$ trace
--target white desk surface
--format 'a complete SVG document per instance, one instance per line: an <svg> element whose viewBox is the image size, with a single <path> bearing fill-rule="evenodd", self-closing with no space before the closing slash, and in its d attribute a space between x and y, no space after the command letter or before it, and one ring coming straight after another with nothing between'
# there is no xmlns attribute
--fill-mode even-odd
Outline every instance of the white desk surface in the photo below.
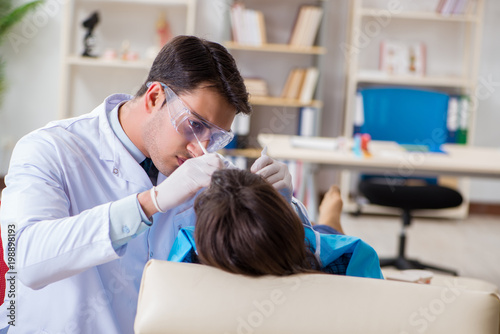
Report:
<svg viewBox="0 0 500 334"><path fill-rule="evenodd" d="M263 146L268 146L268 155L276 159L291 160L299 160L319 164L324 164L345 169L354 169L367 172L387 172L403 176L411 176L415 172L427 174L445 174L463 176L500 178L500 148L492 148L447 144L442 147L446 153L418 152L409 152L394 142L372 141L368 145L371 157L356 156L351 149L352 142L346 142L344 146L336 149L318 149L293 147L291 141L294 136L267 134L259 134L258 141ZM333 142L333 138L318 138L319 141L325 142L329 141Z"/></svg>

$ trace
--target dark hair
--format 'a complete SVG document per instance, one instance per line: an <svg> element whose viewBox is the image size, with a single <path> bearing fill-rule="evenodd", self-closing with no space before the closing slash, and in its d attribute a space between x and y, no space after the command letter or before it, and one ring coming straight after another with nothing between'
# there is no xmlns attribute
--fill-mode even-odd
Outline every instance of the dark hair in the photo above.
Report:
<svg viewBox="0 0 500 334"><path fill-rule="evenodd" d="M144 95L147 90L146 83L153 81L163 82L171 88L175 93L180 94L194 90L202 83L206 83L224 97L236 109L236 113L242 113L247 114L251 113L251 107L248 100L248 94L243 79L238 70L234 59L231 55L222 45L192 36L177 36L164 46L155 59L153 63L147 79L136 94L136 97Z"/></svg>
<svg viewBox="0 0 500 334"><path fill-rule="evenodd" d="M270 275L284 276L297 273L312 272L312 265L315 260L313 255L307 251L304 243L305 231L301 221L289 203L266 181L262 177L244 170L226 169L214 172L210 186L196 198L194 205L197 218L195 238L200 263L216 267L229 272L253 276Z"/></svg>

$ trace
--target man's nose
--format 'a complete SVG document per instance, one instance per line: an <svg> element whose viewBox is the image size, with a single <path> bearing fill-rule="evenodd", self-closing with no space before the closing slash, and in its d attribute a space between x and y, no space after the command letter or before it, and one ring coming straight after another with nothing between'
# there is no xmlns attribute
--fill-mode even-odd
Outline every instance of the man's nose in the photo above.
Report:
<svg viewBox="0 0 500 334"><path fill-rule="evenodd" d="M196 140L194 140L189 143L187 147L190 153L195 157L201 156L201 155L205 154L207 146L208 146L208 141L205 141L199 142ZM200 146L201 144L203 147L203 148Z"/></svg>

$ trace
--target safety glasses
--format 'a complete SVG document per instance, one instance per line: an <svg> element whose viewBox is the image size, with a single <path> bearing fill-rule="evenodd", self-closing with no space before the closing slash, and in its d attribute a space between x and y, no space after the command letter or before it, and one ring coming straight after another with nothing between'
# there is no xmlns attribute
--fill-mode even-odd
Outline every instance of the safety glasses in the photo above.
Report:
<svg viewBox="0 0 500 334"><path fill-rule="evenodd" d="M206 151L210 153L218 151L224 147L233 139L234 135L232 131L227 131L208 121L186 107L180 98L166 85L160 82L166 95L168 109L172 125L178 133L184 136L188 141L192 141L196 140L198 143L208 141ZM151 86L152 82L148 82L147 87Z"/></svg>

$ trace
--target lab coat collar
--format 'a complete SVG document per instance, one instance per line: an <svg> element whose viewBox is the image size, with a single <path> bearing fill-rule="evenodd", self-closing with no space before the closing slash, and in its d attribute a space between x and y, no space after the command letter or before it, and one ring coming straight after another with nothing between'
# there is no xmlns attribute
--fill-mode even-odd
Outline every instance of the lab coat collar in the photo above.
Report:
<svg viewBox="0 0 500 334"><path fill-rule="evenodd" d="M111 128L116 136L127 150L134 158L139 165L146 157L129 138L120 124L118 112L120 107L127 101L122 101L115 106L111 111L107 113L109 123Z"/></svg>
<svg viewBox="0 0 500 334"><path fill-rule="evenodd" d="M112 162L110 166L112 173L130 182L144 186L146 189L152 186L151 180L134 158L117 137L113 131L109 122L108 115L116 106L124 101L127 101L133 98L130 94L115 94L106 98L104 102L93 111L98 114L99 120L100 136L99 140L100 144L100 159L105 161ZM161 181L159 177L158 182Z"/></svg>

